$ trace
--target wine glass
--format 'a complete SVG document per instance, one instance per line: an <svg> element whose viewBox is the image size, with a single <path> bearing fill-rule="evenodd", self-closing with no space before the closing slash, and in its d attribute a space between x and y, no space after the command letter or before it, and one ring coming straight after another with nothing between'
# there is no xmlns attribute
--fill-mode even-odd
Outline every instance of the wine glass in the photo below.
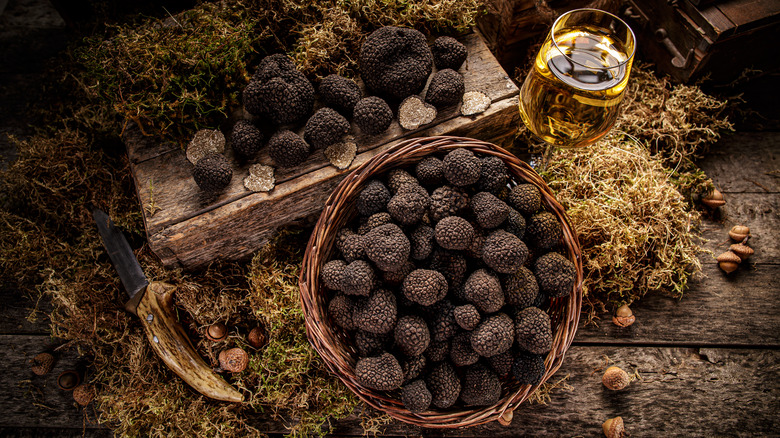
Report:
<svg viewBox="0 0 780 438"><path fill-rule="evenodd" d="M545 169L554 147L569 148L582 148L592 144L604 136L612 128L619 114L619 109L627 84L635 50L635 40L633 32L627 24L615 15L596 9L577 9L565 13L556 20L538 53L534 63L521 88L519 108L522 121L531 132L546 145L540 169Z"/></svg>

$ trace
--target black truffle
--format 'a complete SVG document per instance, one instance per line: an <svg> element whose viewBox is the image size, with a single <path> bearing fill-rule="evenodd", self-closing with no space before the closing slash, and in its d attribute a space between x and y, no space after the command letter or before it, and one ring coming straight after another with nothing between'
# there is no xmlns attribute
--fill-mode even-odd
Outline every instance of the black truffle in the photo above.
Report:
<svg viewBox="0 0 780 438"><path fill-rule="evenodd" d="M467 57L467 51L466 46L461 43L454 38L447 36L443 36L436 39L431 47L434 63L438 70L447 69L459 70L462 65L465 61Z"/></svg>
<svg viewBox="0 0 780 438"><path fill-rule="evenodd" d="M367 37L361 48L358 60L362 78L368 89L377 94L388 96L400 100L410 95L419 93L423 88L432 70L433 58L425 37L422 33L414 29L388 26L376 30Z"/></svg>
<svg viewBox="0 0 780 438"><path fill-rule="evenodd" d="M497 230L487 236L483 245L482 252L482 256L484 261L489 267L497 272L506 274L513 273L522 266L528 256L528 250L525 244L515 235L503 230Z"/></svg>
<svg viewBox="0 0 780 438"><path fill-rule="evenodd" d="M341 277L342 291L349 295L368 296L371 291L377 286L377 278L374 270L369 263L363 260L355 260L346 266Z"/></svg>
<svg viewBox="0 0 780 438"><path fill-rule="evenodd" d="M483 157L482 159L480 179L478 180L477 185L478 189L496 194L501 192L507 186L508 178L507 169L504 161L497 157L493 156Z"/></svg>
<svg viewBox="0 0 780 438"><path fill-rule="evenodd" d="M451 69L440 70L433 75L426 94L425 101L439 108L454 105L460 102L465 91L465 86L463 77L457 72Z"/></svg>
<svg viewBox="0 0 780 438"><path fill-rule="evenodd" d="M427 362L426 358L423 354L418 356L410 357L405 359L401 364L404 374L404 382L408 382L412 380L417 378L422 372Z"/></svg>
<svg viewBox="0 0 780 438"><path fill-rule="evenodd" d="M422 413L428 409L432 400L432 395L421 378L408 384L402 388L401 395L401 401L408 410L413 413Z"/></svg>
<svg viewBox="0 0 780 438"><path fill-rule="evenodd" d="M447 154L443 161L445 168L445 178L453 185L461 187L470 185L475 183L479 180L481 172L481 162L469 149L460 148L452 151Z"/></svg>
<svg viewBox="0 0 780 438"><path fill-rule="evenodd" d="M433 249L434 237L435 233L432 227L425 225L420 225L410 234L411 246L411 257L416 260L423 260L429 257Z"/></svg>
<svg viewBox="0 0 780 438"><path fill-rule="evenodd" d="M515 358L512 367L512 372L516 380L521 384L535 385L541 382L545 372L544 360L543 356L520 351Z"/></svg>
<svg viewBox="0 0 780 438"><path fill-rule="evenodd" d="M247 111L255 116L268 117L277 125L294 123L304 118L312 111L314 100L314 88L305 76L295 68L294 64L286 55L276 54L265 57L260 63L248 86L243 90L243 102Z"/></svg>
<svg viewBox="0 0 780 438"><path fill-rule="evenodd" d="M336 259L328 262L323 266L321 273L321 277L325 286L329 289L334 290L343 290L343 274L347 264L345 261Z"/></svg>
<svg viewBox="0 0 780 438"><path fill-rule="evenodd" d="M560 223L554 214L545 211L531 216L527 224L526 231L526 237L530 244L541 250L546 251L552 249L560 243L562 235L562 228Z"/></svg>
<svg viewBox="0 0 780 438"><path fill-rule="evenodd" d="M246 159L254 157L261 148L263 140L262 132L253 124L247 120L240 120L233 125L230 139L233 149L239 157Z"/></svg>
<svg viewBox="0 0 780 438"><path fill-rule="evenodd" d="M519 347L534 354L543 354L550 351L552 344L552 338L551 321L549 315L540 309L535 307L529 307L516 313L515 318L515 335Z"/></svg>
<svg viewBox="0 0 780 438"><path fill-rule="evenodd" d="M420 183L424 185L429 186L441 184L444 178L444 165L441 159L433 156L429 156L418 162L415 168L415 173Z"/></svg>
<svg viewBox="0 0 780 438"><path fill-rule="evenodd" d="M500 378L508 374L511 370L514 359L514 355L512 349L510 349L502 353L487 358L487 361L492 369L497 373Z"/></svg>
<svg viewBox="0 0 780 438"><path fill-rule="evenodd" d="M232 179L232 169L228 160L224 155L217 153L211 153L202 158L198 161L193 169L193 178L200 189L208 193L217 193L229 185Z"/></svg>
<svg viewBox="0 0 780 438"><path fill-rule="evenodd" d="M486 237L484 232L477 224L471 224L474 228L474 235L472 239L472 243L467 250L468 256L474 259L481 260L483 256L483 248Z"/></svg>
<svg viewBox="0 0 780 438"><path fill-rule="evenodd" d="M449 362L441 362L433 367L431 371L426 377L425 382L432 395L432 402L437 408L446 409L453 405L457 400L461 390L461 383L455 370Z"/></svg>
<svg viewBox="0 0 780 438"><path fill-rule="evenodd" d="M538 188L532 184L520 184L512 188L509 197L509 203L521 213L527 216L532 214L539 210L541 206L541 194Z"/></svg>
<svg viewBox="0 0 780 438"><path fill-rule="evenodd" d="M442 342L450 339L458 332L458 326L454 316L454 310L455 306L448 300L445 299L433 306L433 314L432 314L430 327L432 338L434 342Z"/></svg>
<svg viewBox="0 0 780 438"><path fill-rule="evenodd" d="M381 225L393 223L392 218L387 212L380 212L372 214L368 217L362 217L360 226L358 228L358 234L364 235L373 229Z"/></svg>
<svg viewBox="0 0 780 438"><path fill-rule="evenodd" d="M566 296L570 294L574 285L576 273L576 269L573 263L560 254L552 252L543 255L536 260L534 264L534 272L537 278L539 288L550 298L558 298Z"/></svg>
<svg viewBox="0 0 780 438"><path fill-rule="evenodd" d="M319 92L320 98L325 106L332 107L346 117L351 117L353 113L354 107L361 97L360 87L352 80L348 79L336 74L330 74L321 81L319 88Z"/></svg>
<svg viewBox="0 0 780 438"><path fill-rule="evenodd" d="M375 96L372 96L361 99L355 106L353 112L353 121L363 132L369 135L376 135L385 131L391 124L393 117L393 112L387 103L381 98Z"/></svg>
<svg viewBox="0 0 780 438"><path fill-rule="evenodd" d="M481 317L479 312L475 306L471 304L467 304L465 305L457 306L454 310L454 316L458 325L465 330L470 331L476 328L481 320Z"/></svg>
<svg viewBox="0 0 780 438"><path fill-rule="evenodd" d="M395 221L403 225L413 225L417 223L421 220L427 209L431 199L426 195L419 194L421 193L410 188L410 190L399 190L390 200L387 205L387 210ZM413 187L411 184L405 186Z"/></svg>
<svg viewBox="0 0 780 438"><path fill-rule="evenodd" d="M402 353L409 357L421 355L428 347L431 339L429 330L423 317L412 315L407 315L399 318L396 324L394 333L395 337L395 344Z"/></svg>
<svg viewBox="0 0 780 438"><path fill-rule="evenodd" d="M400 285L407 276L416 268L413 262L408 259L402 266L402 267L395 271L382 271L382 276L386 284L387 285L396 286Z"/></svg>
<svg viewBox="0 0 780 438"><path fill-rule="evenodd" d="M457 216L449 216L436 223L435 231L436 241L442 248L452 250L463 250L469 248L474 234L474 228L467 220Z"/></svg>
<svg viewBox="0 0 780 438"><path fill-rule="evenodd" d="M418 269L411 272L404 280L402 286L402 292L408 299L424 306L429 306L441 300L446 294L448 289L448 284L443 274L437 271L425 269Z"/></svg>
<svg viewBox="0 0 780 438"><path fill-rule="evenodd" d="M358 301L353 316L354 324L360 329L369 332L381 334L390 332L393 328L397 320L397 305L395 295L390 291L383 289L376 289L368 298L364 298Z"/></svg>
<svg viewBox="0 0 780 438"><path fill-rule="evenodd" d="M346 261L350 263L356 260L364 258L365 254L365 245L364 236L355 233L348 229L342 229L339 233L336 240L336 245Z"/></svg>
<svg viewBox="0 0 780 438"><path fill-rule="evenodd" d="M359 355L362 357L378 355L388 348L393 338L393 334L392 331L380 334L368 332L361 330L357 330L355 334L355 345Z"/></svg>
<svg viewBox="0 0 780 438"><path fill-rule="evenodd" d="M391 353L385 353L379 356L360 358L355 367L355 375L358 381L363 385L369 388L383 391L392 390L400 387L403 380L403 372L401 367L396 358Z"/></svg>
<svg viewBox="0 0 780 438"><path fill-rule="evenodd" d="M388 189L381 181L371 179L361 191L356 202L357 209L361 215L368 216L385 210L390 199L391 199L391 195Z"/></svg>
<svg viewBox="0 0 780 438"><path fill-rule="evenodd" d="M521 267L512 274L507 275L502 278L502 283L504 291L506 303L513 306L518 309L523 309L533 305L539 293L539 288L535 276L530 270L525 267Z"/></svg>
<svg viewBox="0 0 780 438"><path fill-rule="evenodd" d="M440 342L432 342L429 347L424 353L426 357L430 362L434 363L443 361L449 357L449 341L442 341Z"/></svg>
<svg viewBox="0 0 780 438"><path fill-rule="evenodd" d="M473 349L471 345L469 332L462 332L454 336L451 342L450 351L450 357L454 366L464 366L471 365L477 362L480 356Z"/></svg>
<svg viewBox="0 0 780 438"><path fill-rule="evenodd" d="M444 275L448 283L450 290L454 290L462 285L466 275L468 267L465 257L461 254L455 251L451 251L438 249L433 252L431 259L430 268L440 272Z"/></svg>
<svg viewBox="0 0 780 438"><path fill-rule="evenodd" d="M509 214L509 206L491 193L487 192L480 192L471 197L470 205L478 223L483 228L488 229L497 227L503 223L507 218Z"/></svg>
<svg viewBox="0 0 780 438"><path fill-rule="evenodd" d="M310 146L300 136L289 130L283 130L274 134L269 141L268 146L268 151L269 155L279 167L293 167L300 164L306 160L310 153Z"/></svg>
<svg viewBox="0 0 780 438"><path fill-rule="evenodd" d="M514 341L514 327L511 318L503 313L498 313L484 319L472 333L471 338L472 348L479 354L484 357L491 357L504 352L510 349Z"/></svg>
<svg viewBox="0 0 780 438"><path fill-rule="evenodd" d="M419 181L407 171L403 169L398 168L394 168L389 171L387 175L387 186L392 194L397 194L403 185L410 184L419 185Z"/></svg>
<svg viewBox="0 0 780 438"><path fill-rule="evenodd" d="M471 274L465 282L463 290L465 298L483 313L492 313L498 311L504 304L504 296L499 279L484 269L478 269Z"/></svg>
<svg viewBox="0 0 780 438"><path fill-rule="evenodd" d="M355 302L344 294L336 294L330 301L328 305L328 312L338 326L343 328L346 330L352 330L356 328L353 321L353 316L355 308Z"/></svg>
<svg viewBox="0 0 780 438"><path fill-rule="evenodd" d="M497 374L483 364L474 364L466 369L463 381L463 385L460 396L461 400L468 406L490 406L498 403L501 395L501 384Z"/></svg>
<svg viewBox="0 0 780 438"><path fill-rule="evenodd" d="M371 261L380 269L384 271L395 271L401 268L408 258L411 250L410 245L410 241L400 228L394 224L387 224L376 227L366 234L366 254Z"/></svg>
<svg viewBox="0 0 780 438"><path fill-rule="evenodd" d="M321 108L312 115L307 122L304 129L304 139L316 149L325 148L340 141L349 130L350 125L346 118L331 108Z"/></svg>
<svg viewBox="0 0 780 438"><path fill-rule="evenodd" d="M519 212L513 208L509 208L509 213L505 225L505 229L519 238L522 239L524 238L526 226L526 221L523 215Z"/></svg>
<svg viewBox="0 0 780 438"><path fill-rule="evenodd" d="M459 188L448 186L441 186L433 191L431 195L431 202L429 210L432 221L437 222L446 217L458 215L464 209L468 206L469 199L467 194Z"/></svg>

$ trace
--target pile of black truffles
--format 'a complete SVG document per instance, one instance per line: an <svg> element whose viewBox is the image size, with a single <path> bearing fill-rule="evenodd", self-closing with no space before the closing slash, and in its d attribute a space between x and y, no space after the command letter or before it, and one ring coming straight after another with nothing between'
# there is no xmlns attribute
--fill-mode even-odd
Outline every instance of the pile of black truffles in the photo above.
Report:
<svg viewBox="0 0 780 438"><path fill-rule="evenodd" d="M511 185L504 162L496 157L481 157L462 147L440 156L429 156L408 169L398 168L367 182L355 201L357 217L336 235L334 257L322 267L321 278L329 297L328 312L333 323L348 333L358 357L354 375L363 386L381 391L394 391L409 411L418 414L433 408L446 409L460 403L465 406L486 406L496 404L502 395L502 383L538 384L545 372L544 358L553 345L551 318L545 310L550 300L570 295L575 283L575 267L564 255L560 221L542 206L540 190L532 184Z"/></svg>

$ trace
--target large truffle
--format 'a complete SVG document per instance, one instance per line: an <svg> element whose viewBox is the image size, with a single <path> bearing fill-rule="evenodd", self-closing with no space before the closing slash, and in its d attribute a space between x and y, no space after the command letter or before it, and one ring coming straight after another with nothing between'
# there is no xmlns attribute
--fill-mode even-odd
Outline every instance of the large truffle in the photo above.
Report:
<svg viewBox="0 0 780 438"><path fill-rule="evenodd" d="M409 240L402 230L396 224L387 224L376 227L366 234L366 254L371 261L380 269L386 271L395 271L401 268L408 258L411 250Z"/></svg>
<svg viewBox="0 0 780 438"><path fill-rule="evenodd" d="M504 352L510 349L515 338L512 320L509 316L503 313L498 313L484 319L472 333L471 338L472 348L479 354L484 357L491 357Z"/></svg>
<svg viewBox="0 0 780 438"><path fill-rule="evenodd" d="M288 130L283 130L274 134L268 142L268 151L269 155L279 167L294 167L304 162L308 157L310 153L310 146L300 136L293 132Z"/></svg>
<svg viewBox="0 0 780 438"><path fill-rule="evenodd" d="M347 264L344 260L335 259L328 262L323 266L321 273L321 277L325 286L329 289L342 291L343 287L343 274Z"/></svg>
<svg viewBox="0 0 780 438"><path fill-rule="evenodd" d="M467 57L467 47L452 37L447 36L443 36L436 39L431 47L434 63L438 70L447 69L459 70L462 65L465 61Z"/></svg>
<svg viewBox="0 0 780 438"><path fill-rule="evenodd" d="M381 181L371 179L361 191L356 202L357 209L361 215L368 216L385 210L390 199L391 199L391 195L388 189Z"/></svg>
<svg viewBox="0 0 780 438"><path fill-rule="evenodd" d="M467 194L459 188L444 185L434 190L431 195L431 201L429 210L432 221L437 222L446 217L457 215L468 206L469 199Z"/></svg>
<svg viewBox="0 0 780 438"><path fill-rule="evenodd" d="M503 160L494 156L489 156L481 159L481 169L480 178L477 183L478 190L494 193L498 193L506 188L508 180L507 168Z"/></svg>
<svg viewBox="0 0 780 438"><path fill-rule="evenodd" d="M331 316L338 326L343 328L346 330L353 330L355 327L353 320L353 316L355 307L355 303L350 298L343 294L336 294L331 300L328 305L328 314Z"/></svg>
<svg viewBox="0 0 780 438"><path fill-rule="evenodd" d="M230 137L232 148L239 157L246 159L254 157L262 146L263 138L262 132L253 124L247 120L240 120L234 124Z"/></svg>
<svg viewBox="0 0 780 438"><path fill-rule="evenodd" d="M346 118L331 108L321 108L312 115L307 122L304 129L304 139L312 146L316 149L324 148L340 141L349 130L350 125Z"/></svg>
<svg viewBox="0 0 780 438"><path fill-rule="evenodd" d="M481 172L481 161L469 149L459 148L450 152L445 156L443 161L445 168L444 176L453 185L461 187L470 185L475 183L479 180Z"/></svg>
<svg viewBox="0 0 780 438"><path fill-rule="evenodd" d="M425 225L420 225L410 234L411 246L411 257L416 260L423 260L428 258L433 250L434 238L435 233L432 227Z"/></svg>
<svg viewBox="0 0 780 438"><path fill-rule="evenodd" d="M469 332L461 332L452 338L450 350L450 357L454 366L465 366L475 364L479 359L479 354L474 351L471 345Z"/></svg>
<svg viewBox="0 0 780 438"><path fill-rule="evenodd" d="M540 289L550 298L557 298L569 295L573 288L575 280L576 269L573 263L560 254L552 252L543 255L536 260L534 264L534 270Z"/></svg>
<svg viewBox="0 0 780 438"><path fill-rule="evenodd" d="M355 260L347 265L344 269L341 278L342 291L349 295L368 296L377 284L377 278L374 270L369 263L363 260Z"/></svg>
<svg viewBox="0 0 780 438"><path fill-rule="evenodd" d="M363 385L370 388L383 391L392 390L400 387L403 380L403 372L401 367L396 358L391 353L385 353L381 355L373 357L366 357L359 359L355 367L355 375L358 381Z"/></svg>
<svg viewBox="0 0 780 438"><path fill-rule="evenodd" d="M413 225L417 223L421 220L427 209L431 199L426 194L424 195L413 189L407 190L399 190L390 200L387 205L387 210L395 221L403 225ZM407 185L409 187L415 187L412 185Z"/></svg>
<svg viewBox="0 0 780 438"><path fill-rule="evenodd" d="M415 168L415 173L420 183L428 186L441 184L444 177L444 165L441 159L433 156L429 156L418 162Z"/></svg>
<svg viewBox="0 0 780 438"><path fill-rule="evenodd" d="M461 400L468 406L489 406L498 403L501 395L501 384L497 374L487 367L480 363L469 366L466 370L463 381L463 385L460 396Z"/></svg>
<svg viewBox="0 0 780 438"><path fill-rule="evenodd" d="M350 263L356 260L364 258L365 254L365 241L363 236L355 233L348 229L342 229L337 236L336 245L339 250L346 261Z"/></svg>
<svg viewBox="0 0 780 438"><path fill-rule="evenodd" d="M535 276L530 270L525 267L521 267L512 274L507 275L502 278L502 283L504 291L506 303L513 306L518 309L522 309L533 305L539 293L539 288Z"/></svg>
<svg viewBox="0 0 780 438"><path fill-rule="evenodd" d="M433 367L431 371L426 377L425 382L432 395L432 402L437 408L446 409L453 405L457 400L461 390L461 383L455 370L449 362L441 362Z"/></svg>
<svg viewBox="0 0 780 438"><path fill-rule="evenodd" d="M319 91L320 98L325 106L332 107L346 117L351 117L353 113L354 107L361 97L360 87L352 80L348 79L336 74L331 74L326 77L320 82Z"/></svg>
<svg viewBox="0 0 780 438"><path fill-rule="evenodd" d="M383 289L377 289L367 298L363 298L357 302L353 316L353 321L356 327L365 331L379 334L391 332L397 320L397 305L395 295L390 291Z"/></svg>
<svg viewBox="0 0 780 438"><path fill-rule="evenodd" d="M358 352L359 356L364 357L377 355L386 350L393 340L393 332L391 331L387 333L373 333L361 330L357 330L355 333L355 346Z"/></svg>
<svg viewBox="0 0 780 438"><path fill-rule="evenodd" d="M463 291L465 298L483 313L492 313L498 311L504 304L504 296L499 279L484 269L478 269L469 276L464 285Z"/></svg>
<svg viewBox="0 0 780 438"><path fill-rule="evenodd" d="M443 274L437 271L425 269L418 269L413 271L403 280L402 289L403 294L410 300L424 306L429 306L441 300L446 294L448 289L448 284Z"/></svg>
<svg viewBox="0 0 780 438"><path fill-rule="evenodd" d="M393 112L387 103L381 98L375 96L372 96L361 99L355 106L353 112L353 121L363 132L369 135L376 135L385 131L391 124L393 117Z"/></svg>
<svg viewBox="0 0 780 438"><path fill-rule="evenodd" d="M542 377L544 376L545 370L544 360L543 356L520 351L517 355L512 366L512 372L516 380L521 384L535 385L541 382Z"/></svg>
<svg viewBox="0 0 780 438"><path fill-rule="evenodd" d="M454 316L458 325L465 330L470 331L477 327L481 319L481 315L475 306L471 304L464 305L458 306L454 309Z"/></svg>
<svg viewBox="0 0 780 438"><path fill-rule="evenodd" d="M506 274L514 272L522 266L528 256L528 250L525 244L515 235L503 230L497 230L487 236L482 248L482 256L484 261L489 267L497 272Z"/></svg>
<svg viewBox="0 0 780 438"><path fill-rule="evenodd" d="M457 216L449 216L439 221L436 225L435 230L436 242L443 248L451 250L463 250L469 248L474 234L474 227L466 220Z"/></svg>
<svg viewBox="0 0 780 438"><path fill-rule="evenodd" d="M519 347L534 354L543 354L550 351L552 344L552 338L551 321L549 315L540 309L535 307L529 307L518 312L515 316L515 336Z"/></svg>
<svg viewBox="0 0 780 438"><path fill-rule="evenodd" d="M433 62L432 54L424 35L415 29L387 26L376 30L367 37L361 48L358 60L362 78L368 89L377 94L388 96L400 100L410 95L419 93L423 88L432 70Z"/></svg>
<svg viewBox="0 0 780 438"><path fill-rule="evenodd" d="M433 75L426 94L425 101L439 108L456 104L461 101L465 90L465 86L463 76L451 69L438 70L440 71Z"/></svg>
<svg viewBox="0 0 780 438"><path fill-rule="evenodd" d="M267 117L278 125L294 123L306 117L313 110L314 96L314 88L305 76L295 68L294 63L284 54L275 54L265 57L260 63L248 86L243 90L243 102L247 111L256 116Z"/></svg>
<svg viewBox="0 0 780 438"><path fill-rule="evenodd" d="M232 169L228 160L224 155L217 153L212 153L202 158L198 161L193 169L193 178L200 189L208 193L217 193L229 185L232 179Z"/></svg>
<svg viewBox="0 0 780 438"><path fill-rule="evenodd" d="M425 321L422 317L413 315L406 315L398 319L394 333L395 344L402 353L409 357L421 355L427 348L431 341L430 333Z"/></svg>
<svg viewBox="0 0 780 438"><path fill-rule="evenodd" d="M367 217L362 217L360 221L360 225L357 230L358 234L364 235L373 229L379 226L387 224L393 223L392 218L387 212L379 212L371 215Z"/></svg>
<svg viewBox="0 0 780 438"><path fill-rule="evenodd" d="M538 188L532 184L520 184L512 188L509 197L509 203L521 213L527 216L532 214L539 210L541 206L541 194Z"/></svg>
<svg viewBox="0 0 780 438"><path fill-rule="evenodd" d="M526 238L530 244L543 251L550 250L560 243L562 235L562 229L560 223L554 214L545 211L534 215L528 220L526 228Z"/></svg>
<svg viewBox="0 0 780 438"><path fill-rule="evenodd" d="M413 413L420 413L426 411L430 405L432 400L432 396L423 379L418 379L404 386L401 392L401 401L408 410Z"/></svg>
<svg viewBox="0 0 780 438"><path fill-rule="evenodd" d="M400 190L403 185L409 184L413 184L418 185L419 181L412 175L408 171L399 168L395 168L390 170L387 175L387 186L391 193L396 194Z"/></svg>
<svg viewBox="0 0 780 438"><path fill-rule="evenodd" d="M433 252L430 265L431 269L441 272L445 277L451 290L456 289L462 285L466 275L468 267L465 257L457 251L451 251L438 249Z"/></svg>
<svg viewBox="0 0 780 438"><path fill-rule="evenodd" d="M483 228L488 229L497 227L503 223L507 218L509 214L509 206L490 192L480 192L471 197L470 205L478 223Z"/></svg>

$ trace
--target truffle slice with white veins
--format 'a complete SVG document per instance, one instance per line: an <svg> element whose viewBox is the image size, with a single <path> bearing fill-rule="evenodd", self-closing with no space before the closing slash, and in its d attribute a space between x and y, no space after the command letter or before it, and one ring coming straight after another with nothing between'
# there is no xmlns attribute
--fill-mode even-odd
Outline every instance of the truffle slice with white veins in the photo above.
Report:
<svg viewBox="0 0 780 438"><path fill-rule="evenodd" d="M186 151L187 158L192 164L196 164L200 159L212 153L223 153L225 149L225 136L218 130L201 129L203 130L198 130L190 142Z"/></svg>
<svg viewBox="0 0 780 438"><path fill-rule="evenodd" d="M430 123L437 117L437 110L433 105L426 103L415 94L406 98L400 105L398 113L399 124L406 130L413 130Z"/></svg>
<svg viewBox="0 0 780 438"><path fill-rule="evenodd" d="M491 99L486 94L479 91L470 91L463 94L461 109L461 114L465 116L475 115L483 112L487 110L491 103Z"/></svg>
<svg viewBox="0 0 780 438"><path fill-rule="evenodd" d="M270 166L259 164L255 164L249 167L249 175L244 178L244 186L249 190L255 192L267 192L271 190L275 187L275 183L274 168Z"/></svg>

